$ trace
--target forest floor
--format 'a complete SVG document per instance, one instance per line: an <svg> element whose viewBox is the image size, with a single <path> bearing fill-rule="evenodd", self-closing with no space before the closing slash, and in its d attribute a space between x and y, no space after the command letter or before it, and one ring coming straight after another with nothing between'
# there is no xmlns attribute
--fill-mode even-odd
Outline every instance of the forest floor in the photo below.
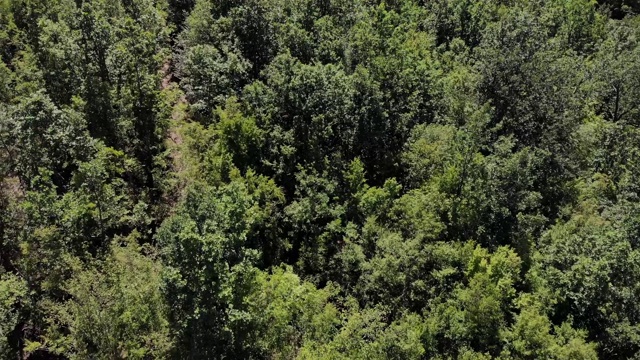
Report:
<svg viewBox="0 0 640 360"><path fill-rule="evenodd" d="M185 95L181 92L180 92L177 99L173 105L172 114L171 113L172 122L168 134L171 141L178 145L181 145L183 141L181 135L176 126L175 122L178 122L186 120L186 115L185 111L188 106L188 103ZM163 64L162 71L164 75L161 85L162 91L167 91L178 90L178 84L174 81L175 77L172 71L172 64L170 60L168 60Z"/></svg>
<svg viewBox="0 0 640 360"><path fill-rule="evenodd" d="M183 134L185 127L188 123L188 101L185 95L179 88L177 80L173 71L173 65L171 59L167 59L163 64L161 71L163 75L161 83L161 90L167 102L171 108L171 115L169 121L165 143L168 153L168 160L170 160L170 171L172 174L173 183L170 190L165 196L165 203L169 205L169 208L175 208L175 204L179 201L183 194L183 191L186 186L187 171L188 167L184 159L183 152L184 139Z"/></svg>

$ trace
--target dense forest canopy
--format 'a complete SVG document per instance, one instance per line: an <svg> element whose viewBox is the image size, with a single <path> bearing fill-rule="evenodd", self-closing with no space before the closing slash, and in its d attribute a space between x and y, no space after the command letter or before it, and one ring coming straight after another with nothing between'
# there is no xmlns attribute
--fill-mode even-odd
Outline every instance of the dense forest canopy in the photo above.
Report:
<svg viewBox="0 0 640 360"><path fill-rule="evenodd" d="M0 0L0 359L621 359L640 358L640 19L636 0L127 0Z"/></svg>

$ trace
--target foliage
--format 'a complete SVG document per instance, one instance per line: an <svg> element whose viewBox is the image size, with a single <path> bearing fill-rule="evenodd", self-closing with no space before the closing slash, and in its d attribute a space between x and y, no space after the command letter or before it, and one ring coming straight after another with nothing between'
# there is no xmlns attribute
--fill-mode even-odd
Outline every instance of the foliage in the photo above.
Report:
<svg viewBox="0 0 640 360"><path fill-rule="evenodd" d="M72 358L80 358L93 357L102 359L119 358L164 358L171 346L166 315L167 308L161 293L161 269L160 264L138 252L132 244L126 247L114 247L113 252L105 261L94 268L79 270L66 286L71 299L59 306L47 344L54 353L60 353Z"/></svg>
<svg viewBox="0 0 640 360"><path fill-rule="evenodd" d="M640 21L638 4L625 0L393 0L385 2L366 0L223 0L0 0L0 358L379 359L580 359L640 357L640 185Z"/></svg>

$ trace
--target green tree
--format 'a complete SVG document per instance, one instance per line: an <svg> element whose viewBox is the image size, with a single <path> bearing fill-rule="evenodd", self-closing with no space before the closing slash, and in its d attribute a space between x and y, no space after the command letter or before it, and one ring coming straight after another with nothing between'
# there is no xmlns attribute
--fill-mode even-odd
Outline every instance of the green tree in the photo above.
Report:
<svg viewBox="0 0 640 360"><path fill-rule="evenodd" d="M84 118L76 110L69 108L62 110L58 109L42 90L30 96L23 99L19 105L13 108L13 113L3 121L11 122L5 126L13 127L11 140L16 148L16 158L12 159L16 170L23 182L28 185L31 179L39 173L39 169L43 168L52 172L54 176L52 180L59 186L64 186L69 180L77 161L83 161L91 150L91 143Z"/></svg>
<svg viewBox="0 0 640 360"><path fill-rule="evenodd" d="M168 310L161 292L161 278L162 270L159 263L141 253L134 244L123 247L113 246L111 254L105 261L90 265L86 268L76 269L73 277L65 286L72 299L60 304L53 304L56 316L52 319L53 325L49 332L45 346L49 347L51 352L60 354L72 359L91 357L101 359L124 358L144 359L149 357L158 358L165 358L171 348L167 315Z"/></svg>
<svg viewBox="0 0 640 360"><path fill-rule="evenodd" d="M499 357L503 358L526 359L548 358L567 359L598 359L595 344L585 342L586 331L575 331L567 321L560 326L552 327L551 322L547 316L531 298L524 296L519 301L520 312L516 317L513 326L501 335L505 344L505 348Z"/></svg>
<svg viewBox="0 0 640 360"><path fill-rule="evenodd" d="M331 287L316 289L314 285L308 282L301 281L299 277L293 273L292 268L275 268L270 276L263 272L259 273L254 291L247 298L251 314L257 319L256 323L251 331L256 334L255 346L261 356L280 359L290 359L296 357L303 345L313 342L327 342L340 324L340 314L335 305L330 301L335 289Z"/></svg>
<svg viewBox="0 0 640 360"><path fill-rule="evenodd" d="M197 118L206 124L212 116L212 111L224 104L227 98L237 94L246 81L249 64L241 55L236 53L231 49L225 49L221 51L210 45L196 45L186 50L182 64L181 75L183 79L182 85L185 89L186 95Z"/></svg>
<svg viewBox="0 0 640 360"><path fill-rule="evenodd" d="M18 352L16 345L15 338L20 336L18 327L23 319L20 309L24 303L28 301L27 295L28 289L24 281L20 278L10 273L5 272L4 269L0 268L0 298L0 354L2 357L9 358L15 357Z"/></svg>
<svg viewBox="0 0 640 360"><path fill-rule="evenodd" d="M270 213L261 207L259 201L260 191L253 190L239 178L229 184L218 188L197 186L190 189L177 214L165 221L159 230L157 236L161 254L166 267L164 278L164 290L170 309L172 332L176 339L176 352L195 358L213 358L229 354L250 356L252 348L246 345L250 340L253 323L245 300L255 287L257 269L253 266L259 262L260 250L250 247L254 234L263 222L268 221Z"/></svg>
<svg viewBox="0 0 640 360"><path fill-rule="evenodd" d="M637 292L638 262L637 248L631 243L625 224L607 214L618 212L601 207L613 190L611 182L604 176L598 176L582 185L581 192L582 200L573 207L569 217L553 226L542 238L534 274L543 280L544 288L548 288L555 305L552 314L553 318L566 319L573 319L574 326L588 330L589 334L588 339L599 342L599 355L604 357L613 356L632 357L639 351L636 335L638 323L635 301L631 300Z"/></svg>

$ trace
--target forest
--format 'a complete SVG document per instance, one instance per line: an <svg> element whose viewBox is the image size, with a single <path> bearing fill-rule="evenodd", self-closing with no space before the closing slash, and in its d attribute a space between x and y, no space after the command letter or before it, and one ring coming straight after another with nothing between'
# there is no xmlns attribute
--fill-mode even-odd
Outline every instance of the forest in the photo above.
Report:
<svg viewBox="0 0 640 360"><path fill-rule="evenodd" d="M640 2L631 0L0 0L0 359L262 359L354 360L398 359L640 359L640 15Z"/></svg>

